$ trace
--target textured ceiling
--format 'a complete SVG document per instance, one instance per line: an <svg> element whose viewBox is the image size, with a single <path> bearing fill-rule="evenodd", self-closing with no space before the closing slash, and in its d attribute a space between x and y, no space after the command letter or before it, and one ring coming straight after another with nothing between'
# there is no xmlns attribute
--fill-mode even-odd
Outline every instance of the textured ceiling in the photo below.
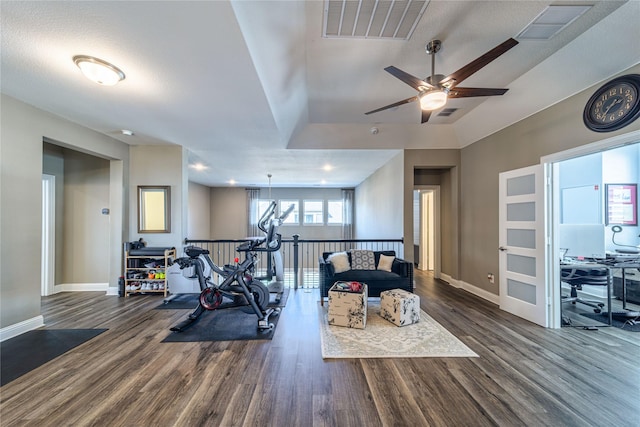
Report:
<svg viewBox="0 0 640 427"><path fill-rule="evenodd" d="M265 1L152 1L50 2L4 1L0 3L2 35L1 92L129 144L176 144L188 148L190 161L204 163L208 168L204 171L189 170L191 180L209 185L225 185L231 178L239 185L266 185L269 172L274 186L355 186L404 148L461 148L640 62L640 38L640 1L595 1L593 8L548 41L524 41L467 79L464 87L508 87L510 92L498 98L450 99L446 107L458 109L448 117L435 117L422 126L416 102L367 116L363 113L417 94L412 88L382 70L391 64L422 79L430 73L430 60L424 49L426 42L438 37L444 45L436 57L436 73L449 74L519 32L545 8L551 1L430 1L409 40L323 37L324 1ZM79 54L93 55L111 62L124 70L127 79L114 87L100 87L84 79L70 58ZM134 137L121 136L119 129L133 129ZM329 173L322 168L327 163L334 167Z"/></svg>

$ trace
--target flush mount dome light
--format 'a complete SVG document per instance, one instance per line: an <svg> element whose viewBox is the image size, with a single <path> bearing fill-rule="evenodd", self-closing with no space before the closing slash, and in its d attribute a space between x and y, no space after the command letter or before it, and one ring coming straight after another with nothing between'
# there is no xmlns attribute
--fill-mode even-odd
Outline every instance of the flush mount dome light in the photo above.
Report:
<svg viewBox="0 0 640 427"><path fill-rule="evenodd" d="M447 92L443 90L433 90L427 92L423 95L420 96L420 104L422 109L425 110L430 111L438 109L442 107L446 104L447 100Z"/></svg>
<svg viewBox="0 0 640 427"><path fill-rule="evenodd" d="M117 67L103 60L90 56L83 55L73 56L73 61L87 78L101 85L112 86L125 78L125 74Z"/></svg>

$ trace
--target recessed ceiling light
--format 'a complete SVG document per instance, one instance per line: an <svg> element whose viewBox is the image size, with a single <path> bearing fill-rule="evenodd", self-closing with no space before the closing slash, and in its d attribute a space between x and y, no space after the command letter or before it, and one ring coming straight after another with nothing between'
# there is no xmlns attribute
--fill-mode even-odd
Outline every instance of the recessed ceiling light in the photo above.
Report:
<svg viewBox="0 0 640 427"><path fill-rule="evenodd" d="M126 129L122 129L121 132L124 135L129 136L133 136L134 134L134 132L130 130Z"/></svg>
<svg viewBox="0 0 640 427"><path fill-rule="evenodd" d="M323 170L327 171L331 171L333 168L333 166L329 164L327 164L323 166Z"/></svg>
<svg viewBox="0 0 640 427"><path fill-rule="evenodd" d="M101 85L112 86L125 79L125 75L122 70L106 61L91 56L81 55L73 56L73 61L87 78Z"/></svg>
<svg viewBox="0 0 640 427"><path fill-rule="evenodd" d="M236 183L237 182L233 179L231 179L227 182L231 185L235 185Z"/></svg>
<svg viewBox="0 0 640 427"><path fill-rule="evenodd" d="M196 164L191 164L190 167L198 171L202 171L208 169L206 168L208 167L201 163L194 163Z"/></svg>

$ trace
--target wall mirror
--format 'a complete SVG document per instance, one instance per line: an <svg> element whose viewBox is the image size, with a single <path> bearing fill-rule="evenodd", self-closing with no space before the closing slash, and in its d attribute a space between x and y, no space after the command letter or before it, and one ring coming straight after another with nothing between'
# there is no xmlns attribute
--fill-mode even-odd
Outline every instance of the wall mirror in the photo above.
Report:
<svg viewBox="0 0 640 427"><path fill-rule="evenodd" d="M138 233L170 233L171 224L170 217L171 208L170 203L171 199L170 190L170 186L138 186Z"/></svg>

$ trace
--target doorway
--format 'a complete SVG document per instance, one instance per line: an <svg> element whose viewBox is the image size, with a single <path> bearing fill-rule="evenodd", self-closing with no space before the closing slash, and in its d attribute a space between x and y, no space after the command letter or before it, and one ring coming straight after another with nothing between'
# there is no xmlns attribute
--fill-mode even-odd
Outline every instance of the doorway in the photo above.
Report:
<svg viewBox="0 0 640 427"><path fill-rule="evenodd" d="M558 329L561 325L560 311L561 307L561 277L559 260L563 257L563 247L567 243L560 243L560 230L563 219L567 212L563 209L562 202L563 192L566 196L567 191L562 191L559 174L560 163L573 160L586 156L605 152L612 153L618 148L640 143L640 131L635 131L627 134L613 137L597 142L562 152L542 157L540 162L550 167L552 187L551 193L547 199L548 203L547 219L550 231L549 236L552 243L547 255L546 262L548 266L550 280L548 285L547 294L550 302L551 316L552 321L550 327ZM612 235L611 226L606 226L603 245L606 251L611 249ZM600 185L599 189L601 193L601 209L603 220L606 214L606 205L603 191L605 185ZM631 237L635 238L638 233L631 233L633 227L625 227L625 235L630 236L631 242L636 242ZM616 162L615 173L619 173L624 169L619 162ZM610 179L605 176L601 182L605 183ZM568 195L572 195L576 191L570 190ZM638 178L640 181L640 172L637 172ZM588 252L595 252L592 248ZM580 186L574 185L573 187L580 188Z"/></svg>
<svg viewBox="0 0 640 427"><path fill-rule="evenodd" d="M418 269L426 271L432 272L435 278L440 278L440 231L439 214L438 216L440 201L440 186L433 185L431 186L422 186L414 188L414 247L415 245L414 258Z"/></svg>

